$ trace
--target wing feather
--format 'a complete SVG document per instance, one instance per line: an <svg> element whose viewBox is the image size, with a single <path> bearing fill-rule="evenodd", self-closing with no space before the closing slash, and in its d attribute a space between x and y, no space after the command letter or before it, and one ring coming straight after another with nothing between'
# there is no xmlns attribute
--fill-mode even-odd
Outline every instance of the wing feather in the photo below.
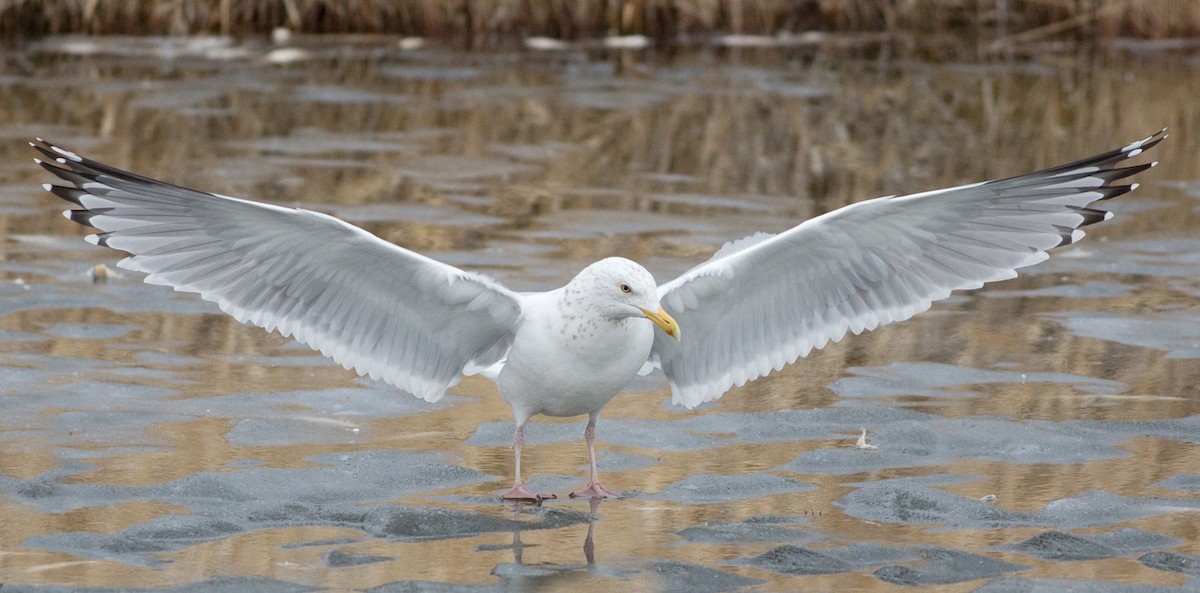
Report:
<svg viewBox="0 0 1200 593"><path fill-rule="evenodd" d="M504 358L521 312L521 297L487 278L449 266L387 242L335 218L313 211L275 206L183 188L117 169L79 156L39 139L31 145L47 159L38 163L69 185L46 185L51 193L77 206L66 217L101 231L88 240L131 254L118 265L147 274L145 281L199 294L239 320L293 337L358 373L383 380L428 401L437 401L463 372L485 368Z"/></svg>
<svg viewBox="0 0 1200 593"><path fill-rule="evenodd" d="M1030 174L903 196L892 196L860 202L807 221L777 236L757 235L728 244L709 260L659 288L661 304L681 326L683 338L680 342L657 333L651 359L663 369L671 385L674 403L690 407L718 398L730 388L778 370L832 341L911 317L957 290L978 288L985 283L1016 277L1018 269L1046 260L1049 249L1079 240L1084 234L1080 228L1106 219L1112 214L1088 205L1130 192L1138 186L1112 184L1154 166L1154 162L1119 168L1118 164L1156 145L1166 137L1164 130L1118 149Z"/></svg>

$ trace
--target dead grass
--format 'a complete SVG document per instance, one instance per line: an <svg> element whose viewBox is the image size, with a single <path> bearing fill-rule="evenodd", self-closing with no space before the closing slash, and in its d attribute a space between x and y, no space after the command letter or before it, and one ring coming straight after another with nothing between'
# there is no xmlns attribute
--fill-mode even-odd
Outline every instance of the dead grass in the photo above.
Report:
<svg viewBox="0 0 1200 593"><path fill-rule="evenodd" d="M878 32L917 36L935 33L953 33L1016 42L1054 38L1107 38L1122 36L1157 39L1200 34L1200 3L1187 0L147 0L0 0L0 33L10 37L51 34L262 34L281 26L304 33L376 33L456 39L471 45L497 44L534 35L568 39L592 38L612 34L639 34L663 41L690 36L720 34L773 35L805 31Z"/></svg>

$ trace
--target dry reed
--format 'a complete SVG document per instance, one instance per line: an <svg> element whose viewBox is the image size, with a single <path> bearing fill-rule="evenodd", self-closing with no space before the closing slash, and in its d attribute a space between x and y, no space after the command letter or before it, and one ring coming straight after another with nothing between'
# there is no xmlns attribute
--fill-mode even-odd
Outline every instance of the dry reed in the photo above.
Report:
<svg viewBox="0 0 1200 593"><path fill-rule="evenodd" d="M580 39L616 34L640 34L662 42L702 36L729 34L776 35L806 31L859 33L880 32L908 36L954 33L1014 42L1066 37L1107 38L1118 36L1159 39L1200 34L1200 2L1181 0L539 0L159 0L0 0L0 35L13 36L78 33L155 35L212 34L255 35L283 26L302 33L375 33L455 39L470 45L494 45L531 36Z"/></svg>

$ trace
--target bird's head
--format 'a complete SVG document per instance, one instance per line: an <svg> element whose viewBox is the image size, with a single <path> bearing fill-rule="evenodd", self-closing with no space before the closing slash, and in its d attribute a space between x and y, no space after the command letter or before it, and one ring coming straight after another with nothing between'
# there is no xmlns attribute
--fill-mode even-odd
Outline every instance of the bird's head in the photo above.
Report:
<svg viewBox="0 0 1200 593"><path fill-rule="evenodd" d="M567 298L585 300L588 307L611 319L640 318L644 316L670 336L679 339L681 332L678 324L660 305L657 290L657 284L651 274L642 266L625 258L612 257L593 263L580 272L567 286Z"/></svg>

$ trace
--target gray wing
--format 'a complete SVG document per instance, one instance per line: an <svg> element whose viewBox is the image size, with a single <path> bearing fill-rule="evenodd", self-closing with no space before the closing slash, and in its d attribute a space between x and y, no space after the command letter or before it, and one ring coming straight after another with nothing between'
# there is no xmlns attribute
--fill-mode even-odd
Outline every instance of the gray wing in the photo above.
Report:
<svg viewBox="0 0 1200 593"><path fill-rule="evenodd" d="M1137 186L1112 184L1154 165L1117 166L1122 160L1136 156L1165 138L1165 131L1100 155L1026 175L900 197L884 197L857 203L815 218L778 235L759 235L726 245L713 258L659 288L662 305L680 324L682 339L677 341L657 333L652 355L669 379L675 403L690 407L718 398L729 389L777 370L831 341L838 341L849 331L855 334L914 316L955 290L977 288L988 282L1016 277L1016 270L1046 260L1048 250L1083 238L1081 227L1109 218L1111 213L1087 207L1093 202L1124 194Z"/></svg>
<svg viewBox="0 0 1200 593"><path fill-rule="evenodd" d="M483 276L469 273L397 246L331 216L302 209L286 208L193 190L146 178L86 159L38 139L32 146L48 158L38 164L70 185L45 185L46 189L78 207L63 213L70 219L102 231L87 240L132 254L117 265L147 274L145 281L199 294L239 320L293 337L358 373L383 380L428 401L436 401L464 373L483 369L503 358L511 342L514 324L521 315L521 297Z"/></svg>

